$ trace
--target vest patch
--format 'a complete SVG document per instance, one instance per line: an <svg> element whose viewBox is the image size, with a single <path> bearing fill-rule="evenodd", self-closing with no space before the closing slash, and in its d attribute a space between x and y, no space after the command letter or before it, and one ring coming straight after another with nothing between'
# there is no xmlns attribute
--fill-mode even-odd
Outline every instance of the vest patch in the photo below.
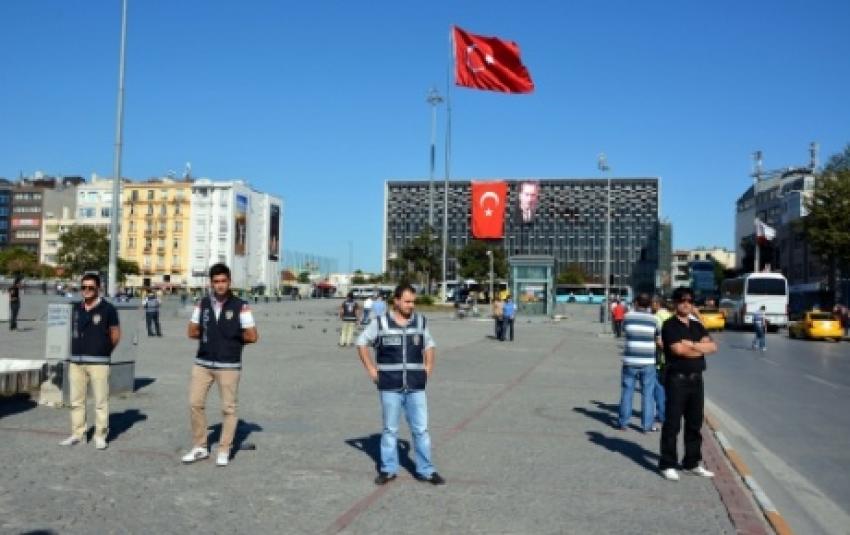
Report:
<svg viewBox="0 0 850 535"><path fill-rule="evenodd" d="M402 346L402 336L398 335L388 335L382 337L381 340L382 345L387 346Z"/></svg>

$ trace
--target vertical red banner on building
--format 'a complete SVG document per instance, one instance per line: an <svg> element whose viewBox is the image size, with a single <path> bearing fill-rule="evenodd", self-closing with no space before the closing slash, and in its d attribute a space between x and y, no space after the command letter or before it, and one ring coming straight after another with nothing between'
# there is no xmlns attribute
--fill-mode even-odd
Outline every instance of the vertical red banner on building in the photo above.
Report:
<svg viewBox="0 0 850 535"><path fill-rule="evenodd" d="M485 182L472 181L471 185L472 221L472 234L474 238L485 239L496 239L504 237L504 220L507 188L507 184L503 181Z"/></svg>

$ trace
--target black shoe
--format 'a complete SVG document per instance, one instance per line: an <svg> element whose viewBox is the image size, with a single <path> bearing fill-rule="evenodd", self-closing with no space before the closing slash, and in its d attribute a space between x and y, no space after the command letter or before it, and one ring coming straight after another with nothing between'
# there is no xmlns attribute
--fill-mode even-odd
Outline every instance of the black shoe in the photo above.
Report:
<svg viewBox="0 0 850 535"><path fill-rule="evenodd" d="M418 479L423 482L428 482L434 485L444 485L446 482L446 480L436 472L434 472L428 477L426 478L424 477Z"/></svg>
<svg viewBox="0 0 850 535"><path fill-rule="evenodd" d="M397 477L396 474L389 474L384 472L380 472L374 481L376 485L384 485L389 482L393 480Z"/></svg>

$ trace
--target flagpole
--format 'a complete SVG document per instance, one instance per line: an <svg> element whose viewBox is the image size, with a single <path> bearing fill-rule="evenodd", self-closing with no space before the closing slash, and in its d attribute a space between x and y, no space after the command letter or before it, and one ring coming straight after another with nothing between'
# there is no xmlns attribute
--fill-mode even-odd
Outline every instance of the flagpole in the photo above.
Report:
<svg viewBox="0 0 850 535"><path fill-rule="evenodd" d="M753 272L756 273L760 272L760 249L761 245L759 239L759 229L758 225L759 221L757 217L754 221L755 232L754 249L754 265Z"/></svg>
<svg viewBox="0 0 850 535"><path fill-rule="evenodd" d="M453 32L450 29L449 42L449 58L446 75L446 123L445 146L445 169L443 213L442 238L442 296L445 301L447 295L447 253L448 231L448 211L449 183L451 164L451 81L451 70L454 60Z"/></svg>

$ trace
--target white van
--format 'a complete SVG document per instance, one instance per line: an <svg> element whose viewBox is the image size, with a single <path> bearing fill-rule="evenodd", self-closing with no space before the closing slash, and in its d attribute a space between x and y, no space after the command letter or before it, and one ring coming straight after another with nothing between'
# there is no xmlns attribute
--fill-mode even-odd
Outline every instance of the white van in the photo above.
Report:
<svg viewBox="0 0 850 535"><path fill-rule="evenodd" d="M726 325L732 327L739 327L752 326L753 320L753 313L761 307L765 306L766 318L770 328L786 327L788 323L788 310L789 296L787 279L780 273L749 273L737 278L725 280L721 286L721 298L719 306L726 319Z"/></svg>

